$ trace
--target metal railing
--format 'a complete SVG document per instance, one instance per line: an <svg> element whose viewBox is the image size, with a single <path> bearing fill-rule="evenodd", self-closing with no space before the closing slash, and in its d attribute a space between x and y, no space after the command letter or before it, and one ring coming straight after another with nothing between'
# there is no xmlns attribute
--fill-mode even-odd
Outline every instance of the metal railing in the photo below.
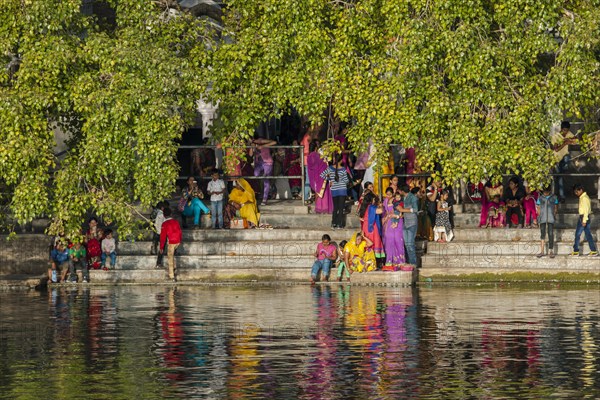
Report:
<svg viewBox="0 0 600 400"><path fill-rule="evenodd" d="M301 175L283 175L255 176L223 174L223 178L227 180L240 179L240 178L254 180L288 179L301 179L301 192L302 202L306 201L304 188L306 183L305 178L304 151L303 153L304 146L298 145L297 146L291 145L273 145L267 147L274 150L281 149L298 149L300 150L299 154ZM218 146L210 145L181 145L178 149L188 149L193 150L206 148L215 150ZM237 149L252 149L255 151L259 151L256 146L238 146ZM201 176L198 178L205 180L210 180L212 176L208 175L209 176ZM180 175L177 179L180 180L186 180L187 176ZM223 156L226 157L226 149L223 149Z"/></svg>
<svg viewBox="0 0 600 400"><path fill-rule="evenodd" d="M237 175L223 174L224 179L232 179L241 178L249 180L255 180L276 179L280 178L287 179L301 179L301 196L303 201L306 201L304 188L306 183L304 157L304 146L280 145L267 146L272 150L283 149L296 149L300 150L299 155L302 175L282 175L260 176ZM386 189L382 187L384 179L389 179L395 176L402 178L430 178L433 173L418 173L412 174L405 173L401 174L378 174L377 177L380 190L382 197ZM553 193L556 188L556 178L561 176L570 178L577 177L600 177L600 173L551 173ZM461 204L466 194L464 190L468 182L458 181L453 185L453 190L456 195L456 204ZM216 146L212 145L181 145L178 149L191 150L206 148L215 150ZM256 149L257 146L241 146L237 148L252 149ZM201 176L200 178L206 180L212 179L210 176ZM185 180L188 176L179 176L177 180ZM512 174L505 174L504 178L515 176Z"/></svg>
<svg viewBox="0 0 600 400"><path fill-rule="evenodd" d="M431 177L432 173L421 173L417 174L379 174L378 180L380 191L380 198L385 192L385 188L381 187L385 178L390 179L395 176L401 178L427 178ZM579 177L593 177L600 178L600 173L551 173L550 175L552 179L552 192L556 193L556 177L566 177L570 178ZM459 181L454 184L453 187L454 192L459 194L456 197L456 204L461 204L461 202L465 197L464 189L467 185L468 182L464 181ZM514 174L504 174L504 178L515 176ZM600 184L598 190L600 193Z"/></svg>

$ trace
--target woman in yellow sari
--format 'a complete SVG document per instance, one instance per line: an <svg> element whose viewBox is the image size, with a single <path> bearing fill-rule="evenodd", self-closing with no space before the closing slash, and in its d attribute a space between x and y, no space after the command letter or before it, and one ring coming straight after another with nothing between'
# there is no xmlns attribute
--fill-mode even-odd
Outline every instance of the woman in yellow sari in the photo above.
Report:
<svg viewBox="0 0 600 400"><path fill-rule="evenodd" d="M346 265L350 271L365 272L373 271L376 267L376 260L374 252L370 249L366 249L374 245L368 238L363 237L362 233L358 232L353 235L344 248L344 260Z"/></svg>
<svg viewBox="0 0 600 400"><path fill-rule="evenodd" d="M238 204L242 207L239 209L240 217L245 218L247 221L255 226L259 226L260 213L258 211L255 193L249 183L245 179L241 178L234 181L234 187L229 195L229 200Z"/></svg>

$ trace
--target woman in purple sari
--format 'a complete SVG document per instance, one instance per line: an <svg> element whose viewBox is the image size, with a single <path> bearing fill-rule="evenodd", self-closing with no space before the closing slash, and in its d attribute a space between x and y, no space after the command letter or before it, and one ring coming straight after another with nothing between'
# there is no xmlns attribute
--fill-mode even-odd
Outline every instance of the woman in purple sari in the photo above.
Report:
<svg viewBox="0 0 600 400"><path fill-rule="evenodd" d="M386 266L398 267L399 266L406 263L405 255L403 229L403 218L398 219L394 219L394 207L393 203L394 199L394 191L391 187L386 190L386 195L383 203L384 207L383 232L383 241L386 257Z"/></svg>
<svg viewBox="0 0 600 400"><path fill-rule="evenodd" d="M310 151L307 161L307 166L310 184L311 189L316 193L320 193L325 181L321 176L321 173L329 168L328 163L322 159L315 142L311 142L309 147ZM315 212L318 213L331 214L333 211L333 202L331 192L329 185L325 185L325 190L323 193L323 197L316 196L315 207Z"/></svg>

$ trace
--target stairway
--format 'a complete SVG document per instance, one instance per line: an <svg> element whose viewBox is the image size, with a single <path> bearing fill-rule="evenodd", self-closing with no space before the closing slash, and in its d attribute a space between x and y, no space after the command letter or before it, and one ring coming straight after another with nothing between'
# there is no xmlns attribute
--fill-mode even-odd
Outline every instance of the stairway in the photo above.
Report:
<svg viewBox="0 0 600 400"><path fill-rule="evenodd" d="M313 253L323 234L328 234L337 243L349 239L358 229L360 222L357 216L353 213L347 215L347 229L331 230L331 215L309 214L310 208L302 205L300 201L279 201L261 207L261 223L269 223L275 229L216 230L204 228L199 230L184 230L182 243L178 250L176 260L178 271L178 280L191 282L214 281L308 281L314 258ZM114 283L137 282L156 283L165 281L167 272L163 269L155 269L156 256L150 255L151 241L149 236L141 241L118 243L118 251L117 269L112 271L91 270L91 281L95 283ZM366 274L353 274L352 281L367 284L386 283L398 285L412 284L416 273L399 271L399 272L370 275ZM203 216L202 227L210 226L209 216ZM426 245L423 241L418 248L419 253L423 253ZM331 270L330 279L335 280L337 270Z"/></svg>
<svg viewBox="0 0 600 400"><path fill-rule="evenodd" d="M535 257L540 251L540 228L522 229L490 228L478 228L480 204L464 204L455 216L455 237L452 243L442 243L430 242L427 246L427 252L423 257L419 274L421 280L442 279L449 276L491 273L513 273L517 272L554 274L566 272L600 274L600 257L573 257L569 255L572 249L578 215L576 199L568 199L566 203L559 206L558 222L555 226L555 240L554 251L556 256L553 260L548 257L539 258ZM594 213L598 217L594 219L593 234L597 244L600 233L597 222L600 215L600 206L597 200L592 200ZM580 254L588 254L587 242L580 246Z"/></svg>

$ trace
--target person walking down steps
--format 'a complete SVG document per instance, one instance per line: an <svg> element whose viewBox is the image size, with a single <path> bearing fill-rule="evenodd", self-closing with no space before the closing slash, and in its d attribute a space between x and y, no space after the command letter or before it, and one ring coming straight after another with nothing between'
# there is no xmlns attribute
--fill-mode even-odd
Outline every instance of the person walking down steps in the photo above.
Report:
<svg viewBox="0 0 600 400"><path fill-rule="evenodd" d="M591 232L591 202L589 197L582 185L576 185L574 188L574 193L579 199L579 206L578 208L579 216L575 234L572 256L580 256L579 244L581 233L585 233L585 238L589 245L590 250L589 257L598 257L598 251Z"/></svg>
<svg viewBox="0 0 600 400"><path fill-rule="evenodd" d="M172 213L171 209L167 207L163 211L165 218L165 220L162 225L160 239L160 252L164 254L165 247L167 248L168 270L168 278L173 282L177 282L175 259L175 251L180 245L182 237L182 232L178 221L172 218Z"/></svg>

